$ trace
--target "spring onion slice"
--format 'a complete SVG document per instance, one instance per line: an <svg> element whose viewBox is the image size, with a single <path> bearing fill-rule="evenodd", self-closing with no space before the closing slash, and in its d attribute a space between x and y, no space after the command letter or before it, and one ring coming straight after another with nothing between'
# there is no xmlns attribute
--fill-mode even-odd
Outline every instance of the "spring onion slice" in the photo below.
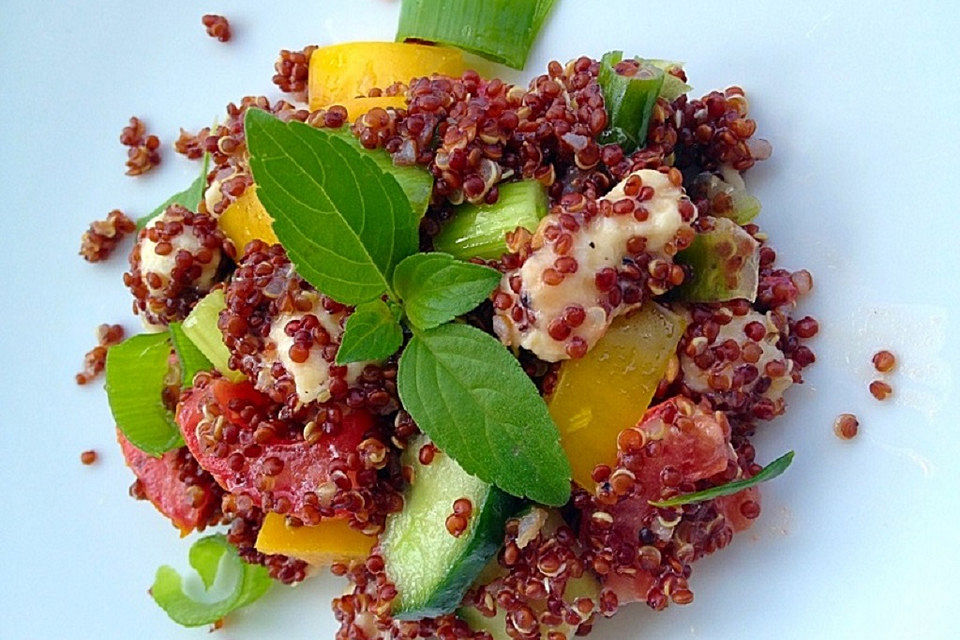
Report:
<svg viewBox="0 0 960 640"><path fill-rule="evenodd" d="M178 204L195 213L203 198L207 183L207 174L209 170L210 156L205 152L203 159L199 176L194 180L188 188L171 196L150 213L139 218L137 222L137 230L142 229L148 225L150 221L164 212L169 205Z"/></svg>
<svg viewBox="0 0 960 640"><path fill-rule="evenodd" d="M199 601L184 592L182 577L174 568L165 565L159 568L150 591L152 597L171 619L184 626L193 627L214 623L229 613L253 602L263 595L273 585L265 567L248 564L242 560L234 547L230 545L221 533L199 539L192 546L189 553L189 563L198 574L207 592L221 590L218 582L227 582L226 595L217 600Z"/></svg>
<svg viewBox="0 0 960 640"><path fill-rule="evenodd" d="M164 404L162 396L170 369L171 346L168 333L136 335L109 349L106 358L106 389L108 400L115 422L123 434L134 446L148 454L157 456L183 445L181 434L172 413Z"/></svg>
<svg viewBox="0 0 960 640"><path fill-rule="evenodd" d="M664 71L665 75L663 85L660 91L660 96L669 102L671 102L692 89L690 85L671 73L674 70L682 70L682 64L677 62L657 59L646 59L646 62Z"/></svg>
<svg viewBox="0 0 960 640"><path fill-rule="evenodd" d="M454 46L517 69L523 69L532 44L552 7L555 0L403 0L396 41L417 40Z"/></svg>
<svg viewBox="0 0 960 640"><path fill-rule="evenodd" d="M605 143L618 143L627 154L644 145L650 118L664 82L665 73L662 69L643 61L639 61L639 69L634 76L625 76L617 73L615 67L623 58L622 51L612 51L602 56L598 79L604 95L604 102L608 117L607 130L601 134L601 140Z"/></svg>
<svg viewBox="0 0 960 640"><path fill-rule="evenodd" d="M730 482L720 486L697 492L679 495L670 499L659 501L648 501L651 506L666 508L707 501L720 497L734 494L757 485L765 481L773 479L782 474L790 465L794 457L794 452L790 451L762 469L758 474L748 479Z"/></svg>
<svg viewBox="0 0 960 640"><path fill-rule="evenodd" d="M224 293L222 289L215 289L202 298L184 320L181 326L182 332L203 355L213 367L230 380L236 382L244 380L246 376L241 372L230 369L228 365L230 354L217 323L220 313L226 306Z"/></svg>
<svg viewBox="0 0 960 640"><path fill-rule="evenodd" d="M180 364L181 374L181 384L184 388L192 386L193 377L199 372L213 370L214 366L198 347L184 333L181 323L171 323L168 327L172 343L177 355Z"/></svg>
<svg viewBox="0 0 960 640"><path fill-rule="evenodd" d="M535 231L540 221L548 212L549 204L544 187L535 179L499 185L499 200L492 205L463 204L455 209L453 218L445 224L441 231L434 239L434 246L437 251L448 253L459 259L466 260L477 257L491 260L500 258L507 249L504 235L520 226L531 232Z"/></svg>

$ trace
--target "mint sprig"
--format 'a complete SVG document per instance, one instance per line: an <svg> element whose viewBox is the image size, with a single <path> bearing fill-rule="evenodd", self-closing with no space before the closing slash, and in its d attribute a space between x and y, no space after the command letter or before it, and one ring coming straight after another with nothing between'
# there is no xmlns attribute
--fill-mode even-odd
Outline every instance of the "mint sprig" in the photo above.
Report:
<svg viewBox="0 0 960 640"><path fill-rule="evenodd" d="M758 473L750 478L731 482L702 491L679 495L670 499L659 501L648 501L651 506L666 508L707 501L720 497L734 494L780 476L790 465L794 457L794 451L789 451L765 467Z"/></svg>
<svg viewBox="0 0 960 640"><path fill-rule="evenodd" d="M390 306L380 298L357 306L347 320L343 336L336 357L337 365L367 360L382 360L390 356L400 348L403 338L402 328L400 324L400 310L395 306Z"/></svg>
<svg viewBox="0 0 960 640"><path fill-rule="evenodd" d="M393 278L394 290L401 299L408 317L414 326L420 329L429 329L451 321L456 317L473 309L486 300L502 277L497 270L485 266L462 262L445 253L423 253L407 257L398 265Z"/></svg>
<svg viewBox="0 0 960 640"><path fill-rule="evenodd" d="M210 591L218 581L228 581L227 592L223 598L213 601L198 601L183 591L182 576L173 568L165 565L158 569L150 594L160 607L176 622L184 626L193 627L214 623L229 613L253 602L263 595L273 585L266 569L261 566L248 564L241 559L235 547L229 544L223 534L216 534L199 539L190 547L189 562L200 578L206 591Z"/></svg>
<svg viewBox="0 0 960 640"><path fill-rule="evenodd" d="M418 250L418 220L397 181L382 171L371 158L365 156L335 135L299 122L284 123L262 110L250 109L245 114L246 137L259 199L274 220L273 228L300 275L324 293L345 304L355 305L372 300L389 291L390 278L397 263Z"/></svg>
<svg viewBox="0 0 960 640"><path fill-rule="evenodd" d="M487 298L501 277L497 270L456 260L448 254L417 254L418 216L389 168L380 166L366 153L341 139L342 132L325 132L297 122L284 123L263 111L249 110L245 118L247 144L251 154L251 166L261 202L274 219L274 230L301 276L326 295L357 308L347 322L337 357L337 363L386 358L401 346L403 323L414 333L400 360L397 382L401 400L421 429L466 471L510 493L553 505L563 504L569 499L571 470L559 443L559 434L540 395L515 358L493 337L469 326L446 323L471 310Z"/></svg>

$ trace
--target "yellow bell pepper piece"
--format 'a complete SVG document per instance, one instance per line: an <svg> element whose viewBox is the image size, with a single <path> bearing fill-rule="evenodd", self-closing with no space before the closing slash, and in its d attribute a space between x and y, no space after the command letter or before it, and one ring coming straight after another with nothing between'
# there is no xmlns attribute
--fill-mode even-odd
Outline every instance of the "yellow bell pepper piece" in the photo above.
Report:
<svg viewBox="0 0 960 640"><path fill-rule="evenodd" d="M461 75L467 68L464 55L460 50L448 47L392 42L353 42L318 48L312 53L309 63L308 91L310 109L314 110L365 95L374 87L384 88L396 82L408 83L412 78L430 75L435 73L456 76Z"/></svg>
<svg viewBox="0 0 960 640"><path fill-rule="evenodd" d="M574 481L590 490L594 485L591 475L596 466L602 464L613 465L616 461L618 436L621 431L636 424L645 413L676 349L685 327L684 320L663 307L648 302L640 311L616 320L603 337L584 358L564 361L559 370L556 387L547 401L549 410L560 432L561 443L571 463Z"/></svg>
<svg viewBox="0 0 960 640"><path fill-rule="evenodd" d="M246 189L237 200L232 203L225 209L218 222L220 228L227 237L232 240L239 254L242 255L245 246L254 239L259 239L269 244L276 244L278 240L272 228L272 219L258 199L255 186L251 186Z"/></svg>
<svg viewBox="0 0 960 640"><path fill-rule="evenodd" d="M274 513L268 513L265 517L255 545L257 550L265 554L281 554L303 560L314 566L325 566L333 563L367 559L376 541L375 537L368 536L350 527L346 519L336 518L325 519L317 526L288 527L284 516Z"/></svg>
<svg viewBox="0 0 960 640"><path fill-rule="evenodd" d="M391 108L397 109L406 107L406 98L402 95L396 96L362 97L342 100L336 103L346 108L348 122L353 122L359 117L365 114L372 109L379 107L384 109Z"/></svg>

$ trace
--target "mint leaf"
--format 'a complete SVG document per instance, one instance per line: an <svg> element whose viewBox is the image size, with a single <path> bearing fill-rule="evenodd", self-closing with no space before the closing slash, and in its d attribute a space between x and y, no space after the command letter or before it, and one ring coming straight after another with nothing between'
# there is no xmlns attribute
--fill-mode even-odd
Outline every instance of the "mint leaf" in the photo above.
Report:
<svg viewBox="0 0 960 640"><path fill-rule="evenodd" d="M341 365L366 360L383 360L397 351L401 346L403 337L399 319L399 309L391 308L381 298L357 306L347 320L339 349L336 356L336 363Z"/></svg>
<svg viewBox="0 0 960 640"><path fill-rule="evenodd" d="M181 323L173 322L168 325L171 341L176 352L180 364L181 374L181 383L184 388L192 386L194 376L200 371L211 371L215 368L211 362L184 332Z"/></svg>
<svg viewBox="0 0 960 640"><path fill-rule="evenodd" d="M172 413L164 404L162 397L169 369L170 341L167 333L136 335L108 349L106 360L106 390L110 407L117 426L130 443L140 450L157 457L170 450L183 446L183 439Z"/></svg>
<svg viewBox="0 0 960 640"><path fill-rule="evenodd" d="M207 183L207 174L209 170L210 157L208 153L204 153L200 174L188 188L172 196L150 213L139 218L137 222L137 230L142 229L148 225L150 221L164 212L171 204L178 204L195 213L203 199Z"/></svg>
<svg viewBox="0 0 960 640"><path fill-rule="evenodd" d="M246 138L251 156L250 162L260 201L274 219L273 228L300 275L318 289L342 303L355 305L372 300L389 291L389 282L396 264L418 250L417 218L396 180L379 168L374 161L335 135L298 122L284 123L264 111L251 108L245 115Z"/></svg>
<svg viewBox="0 0 960 640"><path fill-rule="evenodd" d="M221 599L213 601L199 601L184 593L181 576L173 567L163 566L159 568L150 591L152 597L171 619L184 626L195 627L213 623L232 611L251 603L263 595L273 585L265 567L245 563L240 557L236 549L228 543L224 535L217 534L199 539L192 546L189 553L189 563L195 569L208 592L223 574L228 581L227 594Z"/></svg>
<svg viewBox="0 0 960 640"><path fill-rule="evenodd" d="M683 494L663 501L649 501L649 505L665 508L706 501L720 497L734 494L779 476L790 466L794 457L794 452L790 451L768 465L753 477L747 479L730 482L720 486L693 493Z"/></svg>
<svg viewBox="0 0 960 640"><path fill-rule="evenodd" d="M392 156L384 150L380 149L369 150L362 146L358 138L346 126L340 129L329 131L334 135L342 139L355 149L374 160L378 167L395 178L406 196L414 213L418 219L425 213L432 197L433 177L431 173L423 167L418 165L397 165L393 163Z"/></svg>
<svg viewBox="0 0 960 640"><path fill-rule="evenodd" d="M438 447L456 460L465 471L514 495L529 498L548 505L564 505L569 498L571 470L567 459L559 444L559 434L537 389L505 347L488 334L467 325L448 324L414 335L405 349L399 363L398 388L404 407Z"/></svg>
<svg viewBox="0 0 960 640"><path fill-rule="evenodd" d="M501 275L497 270L484 266L459 261L449 254L441 253L422 253L408 257L397 266L393 279L394 290L401 299L408 318L418 329L429 329L450 321L456 317L473 309L486 299L501 279Z"/></svg>

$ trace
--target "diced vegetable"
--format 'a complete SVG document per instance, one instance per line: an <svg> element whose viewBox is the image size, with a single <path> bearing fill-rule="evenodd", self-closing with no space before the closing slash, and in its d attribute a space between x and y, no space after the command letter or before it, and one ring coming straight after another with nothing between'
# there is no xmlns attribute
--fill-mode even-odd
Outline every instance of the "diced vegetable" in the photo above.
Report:
<svg viewBox="0 0 960 640"><path fill-rule="evenodd" d="M479 258L488 259L499 259L507 250L505 235L518 227L522 227L533 233L539 222L548 212L549 204L545 190L539 182L534 180L525 180L499 185L499 199L492 205L465 204L456 208L453 217L433 240L435 249L461 259Z"/></svg>
<svg viewBox="0 0 960 640"><path fill-rule="evenodd" d="M422 447L429 445L429 439L422 435L410 443L404 453L403 464L413 468L412 483L406 492L403 510L388 517L381 543L387 574L399 593L394 603L393 615L399 619L415 619L449 613L457 607L466 591L502 543L506 519L516 510L517 501L498 489L467 474L451 457L437 451L429 465L420 464L419 453ZM462 498L470 501L470 513L454 516L454 503ZM457 537L447 528L450 517L461 518Z"/></svg>
<svg viewBox="0 0 960 640"><path fill-rule="evenodd" d="M214 623L232 611L244 607L261 597L273 585L266 570L263 566L248 564L241 559L235 547L229 544L221 533L199 539L192 546L189 553L189 562L201 579L206 591L211 590L222 572L230 581L226 595L218 601L198 600L184 592L181 575L173 567L163 566L158 569L150 594L161 608L176 622L184 626L193 627Z"/></svg>
<svg viewBox="0 0 960 640"><path fill-rule="evenodd" d="M582 358L564 361L559 370L556 386L547 401L551 414L559 429L563 446L571 463L574 481L588 489L593 487L592 472L597 465L616 463L618 434L624 429L635 425L643 416L667 368L685 328L685 323L680 317L654 303L649 303L634 314L617 319L596 346Z"/></svg>
<svg viewBox="0 0 960 640"><path fill-rule="evenodd" d="M676 262L689 266L690 274L682 285L671 292L672 298L688 302L720 302L738 299L746 299L752 302L756 299L759 276L759 243L736 223L728 218L714 218L714 229L698 233L690 247L677 254Z"/></svg>
<svg viewBox="0 0 960 640"><path fill-rule="evenodd" d="M278 242L277 238L272 228L272 219L258 199L254 185L244 191L239 197L226 208L217 223L223 232L234 244L241 256L247 244L253 240L258 239L268 244L274 244Z"/></svg>
<svg viewBox="0 0 960 640"><path fill-rule="evenodd" d="M326 566L336 562L346 562L362 560L368 557L373 546L376 542L376 538L364 534L350 527L346 519L338 518L323 519L318 525L312 526L288 527L285 516L267 512L256 541L257 550L265 554L281 554L303 560L314 566Z"/></svg>
<svg viewBox="0 0 960 640"><path fill-rule="evenodd" d="M669 102L671 102L692 89L690 85L671 73L671 71L682 69L682 64L677 62L655 59L646 59L646 62L664 71L664 81L659 96Z"/></svg>
<svg viewBox="0 0 960 640"><path fill-rule="evenodd" d="M151 455L157 456L183 445L183 440L171 410L166 407L163 400L163 394L170 372L171 345L168 333L136 335L109 349L106 358L106 390L110 407L117 426L126 438L138 449Z"/></svg>
<svg viewBox="0 0 960 640"><path fill-rule="evenodd" d="M695 177L691 192L691 198L707 198L710 202L710 214L716 217L722 217L729 218L741 225L751 222L759 213L761 209L761 201L746 191L746 186L740 173L728 165L723 165L720 177L710 172L704 172Z"/></svg>
<svg viewBox="0 0 960 640"><path fill-rule="evenodd" d="M386 109L390 108L397 109L405 108L407 103L404 95L390 96L366 97L346 98L338 101L337 104L344 107L347 111L347 120L352 123L359 117L365 114L374 108L379 108Z"/></svg>
<svg viewBox="0 0 960 640"><path fill-rule="evenodd" d="M432 194L433 182L433 175L423 167L414 165L404 166L394 164L390 155L383 150L368 150L364 148L356 137L347 128L334 132L356 149L368 154L375 162L380 169L394 177L407 197L415 214L419 217L425 213Z"/></svg>
<svg viewBox="0 0 960 640"><path fill-rule="evenodd" d="M366 95L372 88L385 88L396 82L408 83L412 78L440 74L460 76L467 68L462 51L453 48L395 42L352 42L318 48L312 53L309 63L308 89L310 109L315 110Z"/></svg>
<svg viewBox="0 0 960 640"><path fill-rule="evenodd" d="M532 44L555 0L403 0L397 36L398 41L413 39L455 46L517 69L523 69Z"/></svg>
<svg viewBox="0 0 960 640"><path fill-rule="evenodd" d="M631 69L632 75L621 75L614 67L623 60L622 51L613 51L603 55L597 80L603 91L608 120L607 128L601 137L604 142L617 143L628 153L643 145L646 138L649 121L654 106L663 86L665 74L663 70L645 61L639 61L635 70Z"/></svg>
<svg viewBox="0 0 960 640"><path fill-rule="evenodd" d="M181 372L181 386L190 387L197 372L214 370L214 366L209 360L186 335L183 331L181 323L173 322L168 325L171 340L179 361Z"/></svg>
<svg viewBox="0 0 960 640"><path fill-rule="evenodd" d="M230 353L223 340L223 335L217 325L219 314L226 306L224 293L222 289L215 289L202 299L198 303L183 322L181 326L182 332L223 376L234 382L245 380L245 375L241 372L229 369L228 364Z"/></svg>

